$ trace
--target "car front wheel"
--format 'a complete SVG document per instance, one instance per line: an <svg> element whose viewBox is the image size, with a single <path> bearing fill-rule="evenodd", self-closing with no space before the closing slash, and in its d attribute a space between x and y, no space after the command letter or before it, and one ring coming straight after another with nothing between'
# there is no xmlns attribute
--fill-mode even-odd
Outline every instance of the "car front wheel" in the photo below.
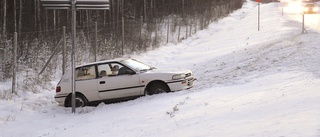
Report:
<svg viewBox="0 0 320 137"><path fill-rule="evenodd" d="M147 94L150 95L162 93L166 92L170 92L170 90L168 86L164 83L155 83L151 85L150 86L147 90Z"/></svg>

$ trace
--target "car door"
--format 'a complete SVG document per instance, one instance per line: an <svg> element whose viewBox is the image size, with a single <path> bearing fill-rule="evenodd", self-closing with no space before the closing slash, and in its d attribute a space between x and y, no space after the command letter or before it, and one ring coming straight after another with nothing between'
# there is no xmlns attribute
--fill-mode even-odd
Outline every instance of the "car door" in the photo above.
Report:
<svg viewBox="0 0 320 137"><path fill-rule="evenodd" d="M77 68L75 72L76 76L75 75L76 85L76 92L80 92L80 93L84 94L89 101L92 100L96 100L98 95L97 92L98 90L97 85L97 81L96 77L97 77L96 73L96 69L95 65L87 65L89 66L85 66Z"/></svg>
<svg viewBox="0 0 320 137"><path fill-rule="evenodd" d="M137 96L141 94L141 90L143 86L141 86L140 79L138 74L120 74L118 73L120 69L123 69L123 67L127 67L119 63L116 62L112 63L98 64L98 72L102 74L100 75L99 73L98 84L99 96L103 99L112 99L128 97L133 96ZM106 75L103 74L106 72Z"/></svg>

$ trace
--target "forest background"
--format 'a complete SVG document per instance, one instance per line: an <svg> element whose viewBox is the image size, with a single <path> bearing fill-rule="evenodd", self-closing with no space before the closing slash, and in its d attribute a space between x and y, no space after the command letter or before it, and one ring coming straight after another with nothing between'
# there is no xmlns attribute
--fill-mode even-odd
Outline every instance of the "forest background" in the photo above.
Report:
<svg viewBox="0 0 320 137"><path fill-rule="evenodd" d="M178 43L200 30L204 29L211 23L242 7L244 0L110 0L110 10L82 10L77 11L77 34L76 57L76 64L120 57L132 54L137 54L171 43ZM12 70L14 62L13 61L14 33L17 33L17 54L18 90L38 92L36 87L47 85L58 76L62 75L62 69L70 67L71 41L71 10L47 10L42 7L40 0L2 0L0 3L0 64L0 82L4 82L12 79L13 74ZM11 89L1 89L0 93L0 98L5 98L11 91ZM39 73L49 60L50 55L54 55L44 72L40 76ZM66 46L66 58L62 59L63 48L62 44ZM68 63L63 65L62 60Z"/></svg>

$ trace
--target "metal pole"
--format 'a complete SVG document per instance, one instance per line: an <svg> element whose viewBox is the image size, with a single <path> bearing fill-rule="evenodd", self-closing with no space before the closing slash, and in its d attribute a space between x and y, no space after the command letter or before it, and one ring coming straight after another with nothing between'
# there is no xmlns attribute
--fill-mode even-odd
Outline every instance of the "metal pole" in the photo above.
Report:
<svg viewBox="0 0 320 137"><path fill-rule="evenodd" d="M205 26L205 22L204 21L205 21L204 16L202 17L203 21L202 26L201 30L203 30ZM195 33L197 33L197 20L195 20Z"/></svg>
<svg viewBox="0 0 320 137"><path fill-rule="evenodd" d="M155 21L155 26L156 24L155 31L155 46L154 47L158 46L157 45L158 33L158 23L156 18Z"/></svg>
<svg viewBox="0 0 320 137"><path fill-rule="evenodd" d="M63 26L63 44L62 55L63 59L62 64L62 75L66 74L65 73L65 67L66 57L65 59L66 55L65 57L66 53L66 28L67 27Z"/></svg>
<svg viewBox="0 0 320 137"><path fill-rule="evenodd" d="M17 94L16 78L17 66L17 34L15 31L14 36L14 40L13 55L13 61L12 59L13 65L13 69L12 84L12 93Z"/></svg>
<svg viewBox="0 0 320 137"><path fill-rule="evenodd" d="M188 27L189 21L186 19L185 19L187 23L186 24L186 40L188 37Z"/></svg>
<svg viewBox="0 0 320 137"><path fill-rule="evenodd" d="M192 27L193 21L190 17L191 22L189 28L190 28L189 32L189 36L193 35L192 34Z"/></svg>
<svg viewBox="0 0 320 137"><path fill-rule="evenodd" d="M260 31L260 2L258 2L258 31Z"/></svg>
<svg viewBox="0 0 320 137"><path fill-rule="evenodd" d="M303 34L305 29L304 20L304 13L302 16L302 34Z"/></svg>
<svg viewBox="0 0 320 137"><path fill-rule="evenodd" d="M60 43L63 41L63 37L58 43L56 47L55 45L55 48L53 52L49 58L45 65L39 73L38 75L41 75L45 69L48 65L51 60L56 53L58 48L59 48Z"/></svg>
<svg viewBox="0 0 320 137"><path fill-rule="evenodd" d="M94 58L95 63L97 60L97 55L98 49L97 51L98 48L98 46L97 42L98 38L97 39L98 35L97 32L98 34L97 30L98 32L97 26L97 22L95 22L95 48L94 55L95 53Z"/></svg>
<svg viewBox="0 0 320 137"><path fill-rule="evenodd" d="M181 26L182 22L181 24L181 18L178 19L179 25L178 38L178 44L180 41L180 36Z"/></svg>
<svg viewBox="0 0 320 137"><path fill-rule="evenodd" d="M72 59L71 63L72 67L71 73L72 87L72 113L75 113L76 111L75 106L76 108L75 95L75 86L76 88L75 81L75 53L76 37L76 10L75 6L76 4L76 0L72 0L71 5L72 3L72 9L71 7L72 13L72 54L71 61Z"/></svg>
<svg viewBox="0 0 320 137"><path fill-rule="evenodd" d="M122 55L124 55L124 17L122 17Z"/></svg>
<svg viewBox="0 0 320 137"><path fill-rule="evenodd" d="M167 26L167 43L169 43L169 31L170 19L168 19Z"/></svg>
<svg viewBox="0 0 320 137"><path fill-rule="evenodd" d="M141 16L140 21L140 34L139 41L138 50L141 50L143 48L142 45L142 34L143 20L143 16Z"/></svg>

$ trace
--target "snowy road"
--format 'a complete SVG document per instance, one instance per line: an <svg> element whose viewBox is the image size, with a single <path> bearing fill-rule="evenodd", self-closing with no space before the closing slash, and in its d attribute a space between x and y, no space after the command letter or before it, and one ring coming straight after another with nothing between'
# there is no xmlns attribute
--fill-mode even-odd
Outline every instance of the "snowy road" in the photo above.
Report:
<svg viewBox="0 0 320 137"><path fill-rule="evenodd" d="M307 30L320 32L320 12L319 10L318 14L305 14L304 17L304 21L306 29ZM279 3L278 6L280 10L284 9L283 16L286 18L291 19L295 21L297 21L301 23L301 27L302 29L303 15L302 13L289 12L291 11L285 10L289 7L281 7L282 4ZM318 1L318 5L320 5L319 3Z"/></svg>

